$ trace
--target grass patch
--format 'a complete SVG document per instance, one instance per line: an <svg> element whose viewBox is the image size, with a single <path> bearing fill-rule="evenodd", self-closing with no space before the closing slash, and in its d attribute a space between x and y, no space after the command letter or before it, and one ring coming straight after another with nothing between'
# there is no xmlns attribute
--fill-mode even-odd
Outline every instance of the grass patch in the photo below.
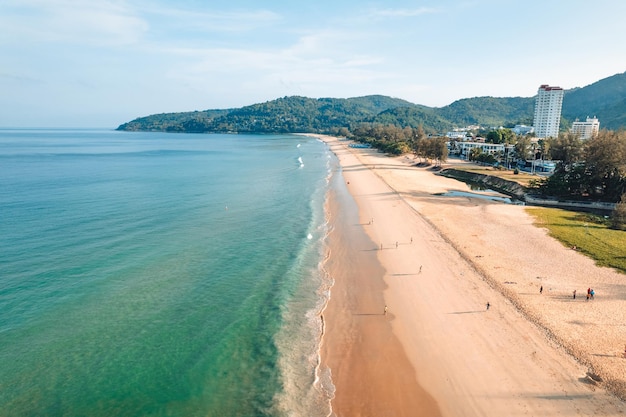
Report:
<svg viewBox="0 0 626 417"><path fill-rule="evenodd" d="M609 228L610 221L603 217L585 213L575 212L553 208L529 207L525 210L535 218L535 225L548 228L549 234L570 248L574 247L578 250L596 261L596 265L614 268L626 274L626 232Z"/></svg>

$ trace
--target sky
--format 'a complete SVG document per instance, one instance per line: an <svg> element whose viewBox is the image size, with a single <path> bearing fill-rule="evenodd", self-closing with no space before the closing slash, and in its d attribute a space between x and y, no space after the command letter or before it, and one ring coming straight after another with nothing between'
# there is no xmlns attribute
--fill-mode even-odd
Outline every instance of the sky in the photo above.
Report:
<svg viewBox="0 0 626 417"><path fill-rule="evenodd" d="M303 2L295 0L258 1L248 0L0 0L0 127L76 127L113 128L134 118L160 113L235 108L288 96L348 98L376 94L385 95L432 107L441 107L463 98L487 96L500 97L533 97L542 83L569 89L589 85L601 79L626 71L626 33L623 22L626 11L626 0L441 0L417 1L320 0Z"/></svg>

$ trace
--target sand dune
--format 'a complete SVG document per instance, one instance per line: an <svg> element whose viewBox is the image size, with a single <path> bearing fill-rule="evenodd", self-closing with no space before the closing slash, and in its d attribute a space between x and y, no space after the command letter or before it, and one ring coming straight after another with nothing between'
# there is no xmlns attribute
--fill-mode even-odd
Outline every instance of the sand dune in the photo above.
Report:
<svg viewBox="0 0 626 417"><path fill-rule="evenodd" d="M608 268L600 268L582 254L566 248L533 225L523 207L475 198L436 196L449 190L470 191L463 183L435 175L430 169L411 167L410 157L387 157L373 150L348 148L347 142L322 136L340 160L344 183L336 186L329 203L329 213L334 230L329 237L330 258L326 268L336 281L324 316L326 327L322 349L323 365L330 368L337 392L332 406L337 416L471 416L620 415L626 413L626 404L609 392L626 393L626 359L623 355L626 341L626 277ZM587 302L584 296L588 287L596 289L596 299ZM576 288L578 296L574 301L571 293Z"/></svg>

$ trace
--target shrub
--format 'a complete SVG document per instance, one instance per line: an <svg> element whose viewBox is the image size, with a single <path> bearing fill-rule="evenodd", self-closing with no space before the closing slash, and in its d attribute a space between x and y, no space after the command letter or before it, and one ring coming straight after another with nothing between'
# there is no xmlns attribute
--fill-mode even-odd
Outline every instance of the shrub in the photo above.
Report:
<svg viewBox="0 0 626 417"><path fill-rule="evenodd" d="M626 194L622 194L620 202L617 203L612 213L611 218L612 222L611 227L618 230L626 230Z"/></svg>

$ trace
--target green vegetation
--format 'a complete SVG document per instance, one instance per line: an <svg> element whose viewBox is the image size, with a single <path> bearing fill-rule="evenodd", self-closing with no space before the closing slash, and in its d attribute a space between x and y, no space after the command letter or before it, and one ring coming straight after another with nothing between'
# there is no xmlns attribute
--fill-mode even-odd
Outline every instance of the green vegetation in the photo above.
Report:
<svg viewBox="0 0 626 417"><path fill-rule="evenodd" d="M155 115L139 118L119 126L118 130L136 131L140 130L199 133L217 132L258 133L319 133L342 134L362 123L372 121L381 113L389 109L414 105L404 100L382 96L372 96L344 99L325 98L320 99L292 96L230 110L209 110L202 112L196 112Z"/></svg>
<svg viewBox="0 0 626 417"><path fill-rule="evenodd" d="M440 166L442 162L445 162L448 156L448 150L445 137L427 137L421 126L415 128L409 127L401 128L394 125L366 124L362 124L346 136L359 142L368 144L384 152L395 155L399 155L411 152L417 157L422 158L426 164L430 164L433 160L437 166Z"/></svg>
<svg viewBox="0 0 626 417"><path fill-rule="evenodd" d="M452 121L458 126L478 125L498 127L508 124L532 124L534 108L534 98L523 98L519 97L511 98L480 97L457 100L448 106L439 109L440 116L448 120Z"/></svg>
<svg viewBox="0 0 626 417"><path fill-rule="evenodd" d="M535 191L541 194L582 200L586 199L617 202L626 191L626 131L622 130L617 132L602 130L597 136L584 142L570 133L562 134L557 138L548 140L550 158L560 161L553 175L535 183Z"/></svg>
<svg viewBox="0 0 626 417"><path fill-rule="evenodd" d="M605 218L585 213L580 213L551 208L540 208L532 207L525 210L534 217L536 226L548 228L549 234L570 248L575 248L595 260L598 265L614 268L626 274L626 233L610 228L610 222Z"/></svg>
<svg viewBox="0 0 626 417"><path fill-rule="evenodd" d="M487 133L485 137L485 142L489 143L500 144L511 144L516 142L516 135L511 129L507 128L499 129L492 130Z"/></svg>
<svg viewBox="0 0 626 417"><path fill-rule="evenodd" d="M611 225L613 229L619 230L626 231L626 193L621 198L620 202L617 203L613 212L611 216Z"/></svg>
<svg viewBox="0 0 626 417"><path fill-rule="evenodd" d="M535 97L515 97L511 98L479 97L458 100L445 107L435 108L414 104L400 99L376 95L348 99L326 98L314 99L295 96L282 98L237 109L197 111L182 113L159 114L139 118L119 126L117 130L129 130L206 133L211 132L267 133L317 133L340 134L346 130L350 131L361 124L366 123L416 128L421 125L424 131L441 134L455 127L478 125L489 127L510 126L517 124L532 124ZM600 118L603 128L616 129L626 126L626 72L601 80L589 86L566 91L563 103L563 130L574 120L594 115ZM498 137L493 139L499 141L509 139Z"/></svg>
<svg viewBox="0 0 626 417"><path fill-rule="evenodd" d="M354 140L371 145L371 146L389 154L398 155L410 152L413 148L413 144L425 136L424 132L419 128L415 129L408 127L403 129L393 125L367 124L361 124L346 136Z"/></svg>
<svg viewBox="0 0 626 417"><path fill-rule="evenodd" d="M583 88L579 88L566 91L564 96L562 114L567 120L574 120L577 118L583 120L588 116L596 116L601 122L601 127L612 130L618 130L626 125L626 72L608 77Z"/></svg>

